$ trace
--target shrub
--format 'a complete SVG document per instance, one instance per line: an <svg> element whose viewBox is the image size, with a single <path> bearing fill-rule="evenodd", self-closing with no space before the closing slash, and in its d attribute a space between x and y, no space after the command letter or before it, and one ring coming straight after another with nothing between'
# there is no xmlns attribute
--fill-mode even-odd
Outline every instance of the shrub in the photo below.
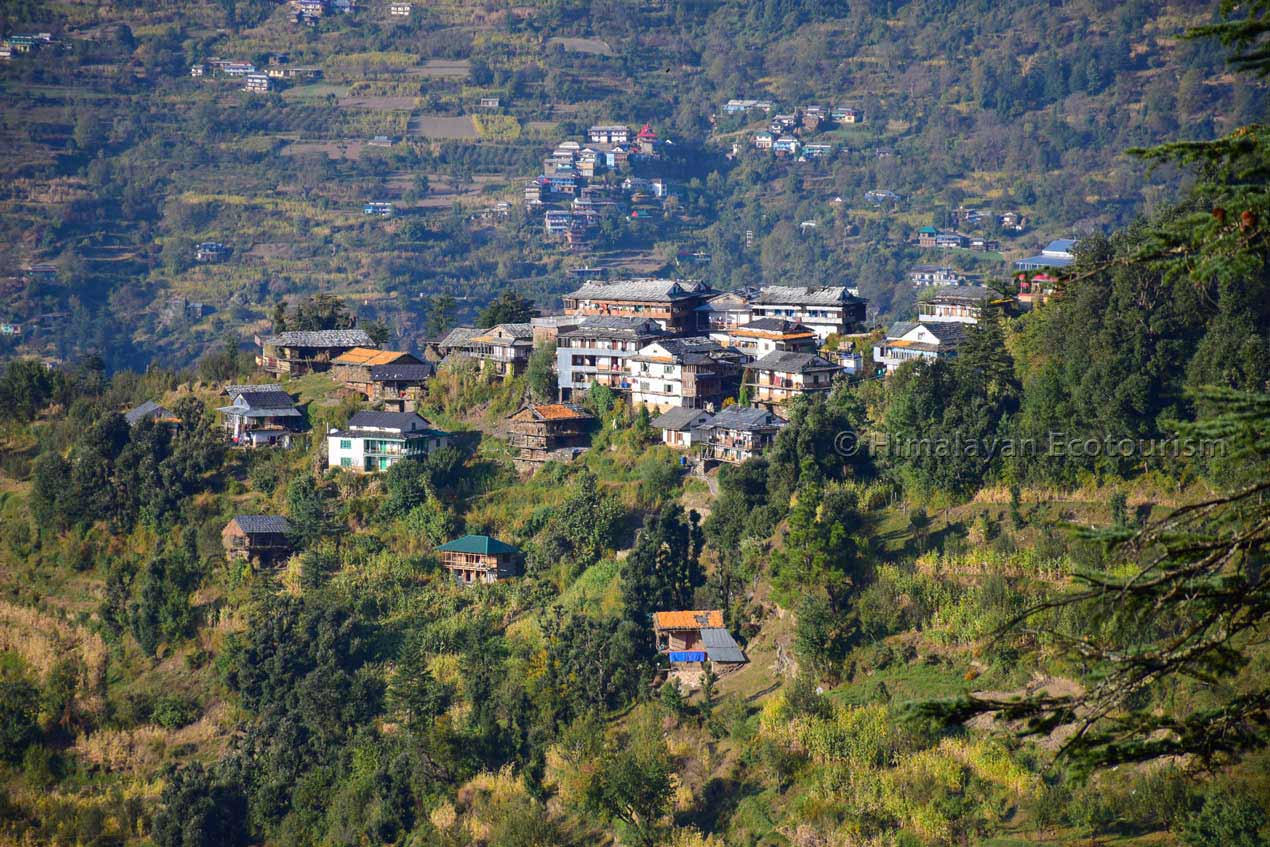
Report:
<svg viewBox="0 0 1270 847"><path fill-rule="evenodd" d="M0 665L0 758L13 762L20 761L26 748L39 738L38 717L40 693L35 683L30 680L19 665L16 657L0 656L4 660Z"/></svg>
<svg viewBox="0 0 1270 847"><path fill-rule="evenodd" d="M1259 832L1267 823L1267 815L1259 805L1246 795L1231 788L1220 788L1209 793L1200 811L1188 817L1181 829L1181 839L1189 847L1264 847L1268 842Z"/></svg>
<svg viewBox="0 0 1270 847"><path fill-rule="evenodd" d="M185 698L178 696L162 696L155 701L152 711L152 720L167 729L176 729L189 724L198 718L199 712L197 704Z"/></svg>

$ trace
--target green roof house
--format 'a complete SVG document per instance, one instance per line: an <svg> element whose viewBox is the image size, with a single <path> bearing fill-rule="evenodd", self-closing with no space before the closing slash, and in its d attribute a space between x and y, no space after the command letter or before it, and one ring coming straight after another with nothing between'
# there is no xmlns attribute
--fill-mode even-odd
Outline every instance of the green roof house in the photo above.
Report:
<svg viewBox="0 0 1270 847"><path fill-rule="evenodd" d="M451 573L456 583L463 585L478 583L492 583L500 580L519 575L522 555L518 548L485 535L468 535L439 546L435 549L441 554L443 566Z"/></svg>

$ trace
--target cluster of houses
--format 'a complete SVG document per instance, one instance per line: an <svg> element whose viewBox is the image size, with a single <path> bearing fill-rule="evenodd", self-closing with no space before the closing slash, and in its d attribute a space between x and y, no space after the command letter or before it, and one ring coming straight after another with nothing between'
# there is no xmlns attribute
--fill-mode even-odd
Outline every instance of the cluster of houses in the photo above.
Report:
<svg viewBox="0 0 1270 847"><path fill-rule="evenodd" d="M726 673L742 667L748 660L743 650L726 629L721 609L657 611L653 617L653 634L658 653L666 657L670 674L692 684L708 663L716 674ZM437 546L434 550L450 579L458 586L489 585L515 578L523 574L524 553L515 546L485 534L468 534ZM227 560L263 567L275 567L285 562L294 552L293 527L286 517L274 515L240 514L233 517L222 530L222 546Z"/></svg>
<svg viewBox="0 0 1270 847"><path fill-rule="evenodd" d="M51 33L42 32L31 34L13 34L0 40L0 60L10 61L19 56L36 53L59 43Z"/></svg>
<svg viewBox="0 0 1270 847"><path fill-rule="evenodd" d="M993 222L1004 230L1015 232L1023 232L1027 227L1028 220L1021 214L1015 211L1008 211L997 215L991 210L980 209L972 207L960 206L951 213L954 221L954 225L975 228L983 227Z"/></svg>
<svg viewBox="0 0 1270 847"><path fill-rule="evenodd" d="M483 329L459 326L430 346L430 354L439 361L472 360L483 373L509 377L524 372L534 349L554 342L558 403L524 405L508 422L519 467L531 469L550 459L568 459L585 449L596 421L579 403L598 384L634 407L653 411L667 446L691 451L708 461L741 463L767 446L783 422L782 413L797 396L828 393L837 379L863 373L863 357L842 344L862 329L867 302L842 286L772 286L724 294L698 282L669 279L637 279L611 283L588 281L564 298L564 313ZM745 407L732 404L739 395L749 399Z"/></svg>
<svg viewBox="0 0 1270 847"><path fill-rule="evenodd" d="M634 132L629 126L612 124L590 126L585 143L571 140L562 141L544 161L542 174L525 184L524 199L526 209L543 211L545 233L549 239L561 242L575 249L588 245L593 239L605 213L614 212L636 219L660 219L668 192L664 179L635 176L631 164L655 161L661 156L662 141L649 124Z"/></svg>
<svg viewBox="0 0 1270 847"><path fill-rule="evenodd" d="M805 136L819 132L835 124L855 124L864 122L863 112L853 107L835 107L829 110L816 104L794 109L792 113L772 115L768 128L754 133L753 142L756 149L770 152L778 158L788 158L803 161L831 157L835 151L834 144L823 142L813 142L805 140ZM743 104L750 101L730 101L725 107L725 112L735 104Z"/></svg>
<svg viewBox="0 0 1270 847"><path fill-rule="evenodd" d="M346 14L355 11L357 7L357 0L289 0L289 5L294 23L310 26L316 26L321 19L329 14Z"/></svg>
<svg viewBox="0 0 1270 847"><path fill-rule="evenodd" d="M958 286L966 283L967 277L965 273L946 265L919 264L913 266L908 273L909 280L915 288Z"/></svg>
<svg viewBox="0 0 1270 847"><path fill-rule="evenodd" d="M1075 239L1057 239L1048 243L1039 254L1015 261L1014 267L1019 288L1018 300L1023 303L1031 305L1041 303L1053 294L1058 279L1056 274L1071 265L1075 258L1074 254L1079 242Z"/></svg>
<svg viewBox="0 0 1270 847"><path fill-rule="evenodd" d="M242 80L242 91L253 93L267 93L281 84L316 80L322 77L321 68L293 66L285 54L279 54L270 57L269 63L261 70L252 62L214 58L191 65L190 76L196 79L208 79L212 78Z"/></svg>
<svg viewBox="0 0 1270 847"><path fill-rule="evenodd" d="M918 303L918 320L894 322L887 330L884 339L873 348L873 360L889 374L905 363L911 361L945 359L956 356L959 348L965 340L970 326L976 324L984 306L1000 297L994 290L980 286L951 286L938 289L933 296Z"/></svg>
<svg viewBox="0 0 1270 847"><path fill-rule="evenodd" d="M206 241L195 244L195 259L200 263L209 263L221 261L228 257L230 251L227 245L223 243L214 241Z"/></svg>
<svg viewBox="0 0 1270 847"><path fill-rule="evenodd" d="M916 233L916 240L917 246L923 249L958 250L970 250L980 252L989 252L999 250L1001 245L998 240L985 237L968 235L955 230L941 229L927 225L919 228Z"/></svg>

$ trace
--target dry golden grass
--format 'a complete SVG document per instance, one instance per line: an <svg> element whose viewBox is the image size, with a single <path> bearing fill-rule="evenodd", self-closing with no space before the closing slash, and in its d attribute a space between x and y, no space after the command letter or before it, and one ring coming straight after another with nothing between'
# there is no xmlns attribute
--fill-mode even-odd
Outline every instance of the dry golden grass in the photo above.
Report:
<svg viewBox="0 0 1270 847"><path fill-rule="evenodd" d="M107 646L100 636L50 614L28 607L0 601L0 651L11 651L20 656L43 681L55 666L69 657L77 659L84 668L79 690L87 693L77 698L79 707L86 712L94 713L100 710L102 704L98 693L103 682L108 658Z"/></svg>
<svg viewBox="0 0 1270 847"><path fill-rule="evenodd" d="M71 751L84 762L96 768L111 772L125 772L140 775L154 774L164 763L169 751L177 747L188 745L203 751L216 747L224 741L229 720L229 708L219 703L197 721L174 731L155 725L148 725L129 730L101 730L77 737Z"/></svg>

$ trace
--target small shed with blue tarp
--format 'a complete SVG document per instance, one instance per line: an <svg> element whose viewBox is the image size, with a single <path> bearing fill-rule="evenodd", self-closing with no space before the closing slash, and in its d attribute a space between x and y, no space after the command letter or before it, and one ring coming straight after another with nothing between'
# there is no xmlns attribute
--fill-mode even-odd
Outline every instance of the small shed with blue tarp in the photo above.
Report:
<svg viewBox="0 0 1270 847"><path fill-rule="evenodd" d="M713 664L723 666L739 666L747 661L744 653L724 626L721 610L658 611L654 616L654 630L658 652L665 654L672 665L699 664L708 660Z"/></svg>

